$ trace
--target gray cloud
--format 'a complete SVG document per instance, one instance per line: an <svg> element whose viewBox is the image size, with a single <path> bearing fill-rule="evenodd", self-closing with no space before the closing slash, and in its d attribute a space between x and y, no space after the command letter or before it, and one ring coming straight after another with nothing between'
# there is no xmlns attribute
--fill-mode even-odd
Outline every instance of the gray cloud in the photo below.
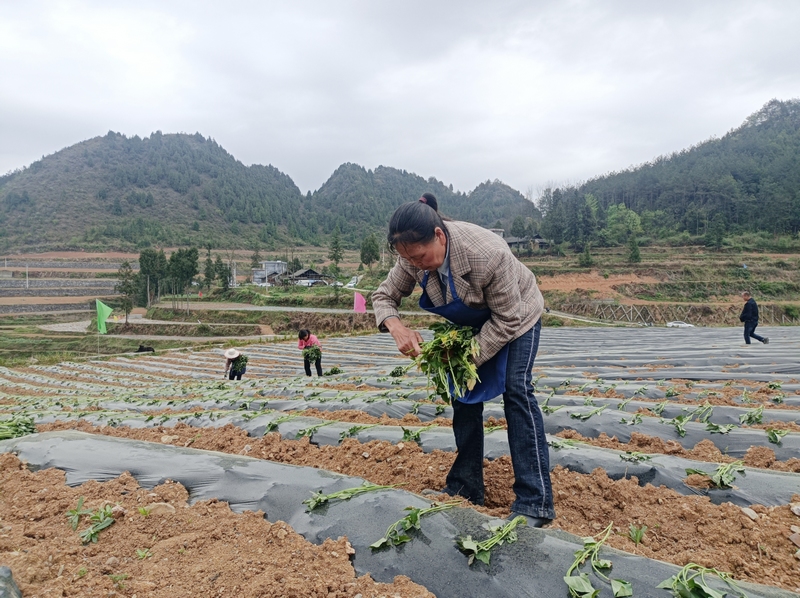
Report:
<svg viewBox="0 0 800 598"><path fill-rule="evenodd" d="M76 142L112 130L144 136L154 131L200 133L214 138L243 163L270 163L289 174L303 191L318 188L341 162L395 166L469 190L485 179L500 179L523 191L554 181L576 181L629 166L727 132L771 98L787 99L800 96L800 78L794 65L799 48L800 4L781 2L556 2L310 2L144 2L123 5L87 0L82 2L2 3L0 16L0 172L6 172Z"/></svg>

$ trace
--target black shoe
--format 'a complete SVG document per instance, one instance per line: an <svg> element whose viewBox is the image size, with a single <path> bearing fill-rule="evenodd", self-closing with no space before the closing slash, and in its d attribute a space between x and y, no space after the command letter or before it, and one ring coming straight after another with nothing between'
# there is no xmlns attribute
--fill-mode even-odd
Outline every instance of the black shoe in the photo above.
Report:
<svg viewBox="0 0 800 598"><path fill-rule="evenodd" d="M762 340L763 344L769 344L769 339L768 337L764 337L763 342Z"/></svg>
<svg viewBox="0 0 800 598"><path fill-rule="evenodd" d="M519 516L525 517L528 527L541 528L548 525L552 522L552 519L546 518L535 517L526 515L520 513L512 512L508 519L510 521Z"/></svg>

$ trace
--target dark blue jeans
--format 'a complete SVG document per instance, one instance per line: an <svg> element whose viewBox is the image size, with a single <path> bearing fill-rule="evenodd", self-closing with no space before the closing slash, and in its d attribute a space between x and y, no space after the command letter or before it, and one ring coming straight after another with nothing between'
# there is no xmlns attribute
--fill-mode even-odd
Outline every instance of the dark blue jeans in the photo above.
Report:
<svg viewBox="0 0 800 598"><path fill-rule="evenodd" d="M746 344L751 344L750 337L754 338L759 341L763 343L764 342L764 338L754 333L758 324L758 320L748 320L744 322L744 338Z"/></svg>
<svg viewBox="0 0 800 598"><path fill-rule="evenodd" d="M508 426L508 439L515 477L513 488L517 498L510 508L513 512L535 517L554 519L555 515L549 469L549 451L544 431L543 416L533 392L532 369L538 348L541 325L540 320L534 327L519 338L510 343L506 379L506 390L503 396L505 414ZM465 404L455 400L453 406L453 428L458 451L456 459L447 477L444 493L462 496L479 505L484 505L484 485L483 470L484 448L483 403Z"/></svg>

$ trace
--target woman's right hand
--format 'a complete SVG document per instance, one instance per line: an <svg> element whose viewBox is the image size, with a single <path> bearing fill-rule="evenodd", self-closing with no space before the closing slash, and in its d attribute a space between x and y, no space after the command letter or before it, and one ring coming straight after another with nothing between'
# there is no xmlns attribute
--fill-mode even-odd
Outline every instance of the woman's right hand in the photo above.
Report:
<svg viewBox="0 0 800 598"><path fill-rule="evenodd" d="M399 350L403 354L413 358L419 355L421 351L420 345L424 342L419 332L410 329L403 325L399 318L392 317L384 321L384 325L394 339Z"/></svg>

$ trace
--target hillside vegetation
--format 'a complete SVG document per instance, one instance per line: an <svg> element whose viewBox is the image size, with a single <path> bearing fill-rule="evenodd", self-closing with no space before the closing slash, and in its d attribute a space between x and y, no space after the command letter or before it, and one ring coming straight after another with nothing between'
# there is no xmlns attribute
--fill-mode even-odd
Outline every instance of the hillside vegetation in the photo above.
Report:
<svg viewBox="0 0 800 598"><path fill-rule="evenodd" d="M344 243L356 247L369 232L382 230L395 207L430 190L441 197L447 214L489 227L499 221L507 227L517 215L530 219L537 216L536 208L518 192L498 181L483 183L471 194L458 193L433 178L426 180L414 174L383 166L370 171L354 164L343 164L316 193L303 195L290 177L272 166L244 166L213 140L199 135L153 133L149 138L130 137L111 132L104 136L90 139L38 160L25 169L0 177L0 247L7 250L142 248L152 245L183 246L249 247L258 244L270 250L297 243L320 244L338 226Z"/></svg>
<svg viewBox="0 0 800 598"><path fill-rule="evenodd" d="M725 237L776 235L797 236L800 225L800 100L781 101L773 100L751 116L739 127L719 139L712 139L668 156L661 156L646 164L595 178L580 186L549 189L540 198L540 207L545 213L541 231L546 236L582 249L585 244L612 245L626 242L631 236L675 244L687 244L692 237L702 237L706 245L720 247L729 242ZM773 249L797 250L797 245L787 242Z"/></svg>

